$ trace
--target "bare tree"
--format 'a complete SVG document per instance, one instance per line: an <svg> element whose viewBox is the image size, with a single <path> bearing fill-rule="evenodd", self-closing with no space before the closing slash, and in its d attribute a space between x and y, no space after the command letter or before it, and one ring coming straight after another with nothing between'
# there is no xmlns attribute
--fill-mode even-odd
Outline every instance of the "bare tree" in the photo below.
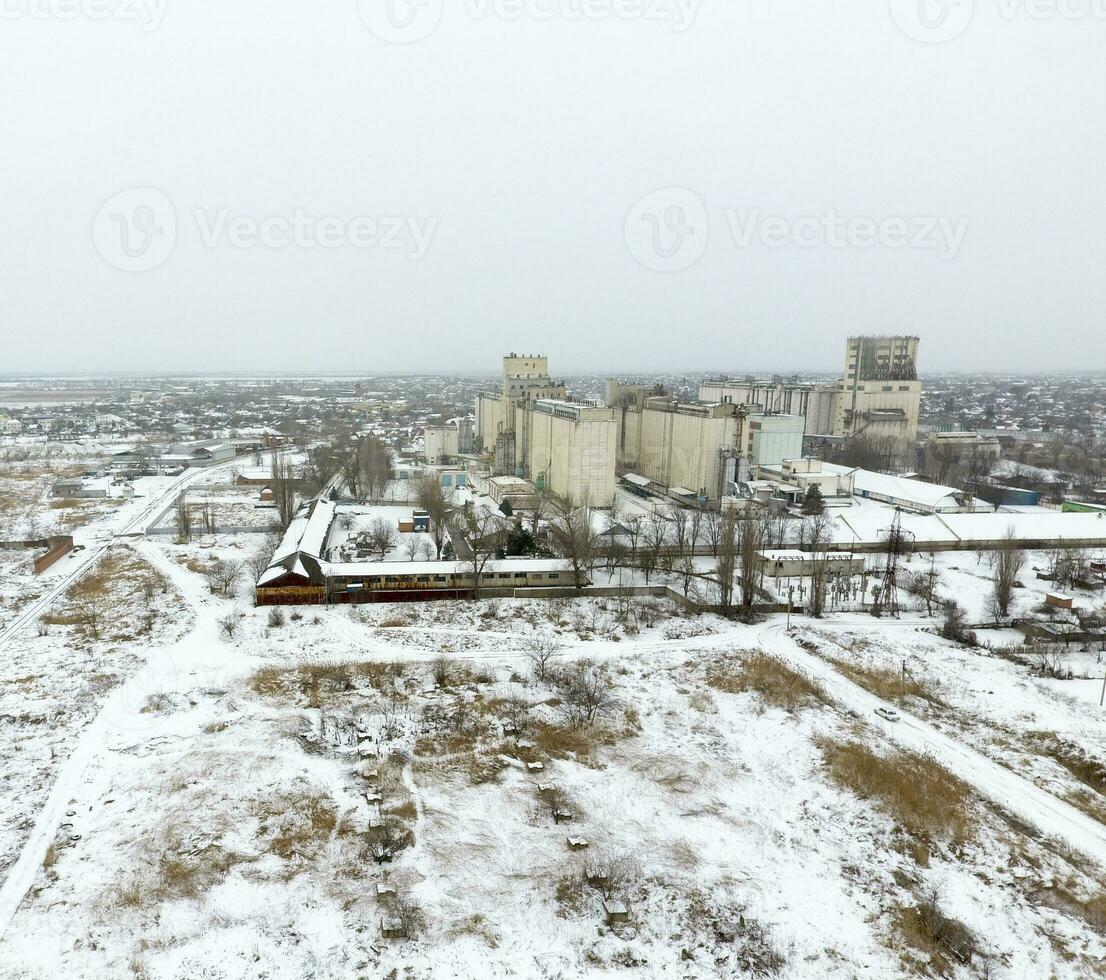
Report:
<svg viewBox="0 0 1106 980"><path fill-rule="evenodd" d="M526 657L532 668L536 678L543 683L551 676L555 663L561 657L563 648L555 636L548 634L535 634L530 641L526 653Z"/></svg>
<svg viewBox="0 0 1106 980"><path fill-rule="evenodd" d="M995 552L993 593L990 607L997 618L1007 618L1019 575L1025 563L1025 552L1016 545L1016 533L1013 527L1009 527L1004 537L1003 542Z"/></svg>
<svg viewBox="0 0 1106 980"><path fill-rule="evenodd" d="M547 490L541 490L531 498L529 517L530 515L530 532L533 537L537 537L541 522L547 519L552 510L552 496Z"/></svg>
<svg viewBox="0 0 1106 980"><path fill-rule="evenodd" d="M810 597L808 607L811 615L819 619L824 613L828 580L828 561L826 547L829 537L830 519L824 513L807 517L803 520L804 534L809 544L811 556Z"/></svg>
<svg viewBox="0 0 1106 980"><path fill-rule="evenodd" d="M191 541L192 535L192 513L183 490L177 497L175 508L175 518L178 543L187 543Z"/></svg>
<svg viewBox="0 0 1106 980"><path fill-rule="evenodd" d="M738 519L735 511L729 510L715 516L712 533L717 537L712 547L716 549L716 558L714 572L706 576L709 580L713 581L717 589L719 605L723 615L727 615L732 611L734 604L735 581L738 569Z"/></svg>
<svg viewBox="0 0 1106 980"><path fill-rule="evenodd" d="M929 568L908 578L904 587L906 591L922 599L926 603L927 615L931 617L934 613L934 607L940 605L940 598L938 594L938 589L940 578L935 562L935 556L931 554L931 559Z"/></svg>
<svg viewBox="0 0 1106 980"><path fill-rule="evenodd" d="M242 616L238 610L233 610L219 621L219 623L222 633L229 639L234 639L241 624Z"/></svg>
<svg viewBox="0 0 1106 980"><path fill-rule="evenodd" d="M371 553L379 555L382 562L390 552L395 549L398 542L397 533L391 522L383 518L375 518L370 525L366 537L366 542Z"/></svg>
<svg viewBox="0 0 1106 980"><path fill-rule="evenodd" d="M408 534L403 536L400 546L400 552L409 561L413 562L427 559L433 551L433 546L428 539L419 534Z"/></svg>
<svg viewBox="0 0 1106 980"><path fill-rule="evenodd" d="M435 550L435 558L440 561L442 549L444 545L449 515L452 509L450 501L438 477L428 473L418 482L416 496L417 506L428 514L430 519L430 532Z"/></svg>
<svg viewBox="0 0 1106 980"><path fill-rule="evenodd" d="M478 596L482 585L482 579L488 564L495 556L505 548L509 529L507 523L498 515L489 511L478 512L470 505L464 513L465 537L469 553L467 560L471 574L474 594Z"/></svg>
<svg viewBox="0 0 1106 980"><path fill-rule="evenodd" d="M254 552L247 558L245 562L255 581L268 569L272 562L278 542L273 537L266 537Z"/></svg>
<svg viewBox="0 0 1106 980"><path fill-rule="evenodd" d="M107 597L102 588L93 583L82 586L73 593L70 602L73 618L92 639L101 639L105 620L109 609Z"/></svg>
<svg viewBox="0 0 1106 980"><path fill-rule="evenodd" d="M750 615L762 585L762 573L760 557L768 531L768 524L765 513L759 509L750 508L741 512L736 523L737 553L738 570L741 587L741 605L746 614Z"/></svg>
<svg viewBox="0 0 1106 980"><path fill-rule="evenodd" d="M280 529L286 531L294 518L296 506L296 491L292 463L285 454L273 453L270 474L270 488L272 492Z"/></svg>
<svg viewBox="0 0 1106 980"><path fill-rule="evenodd" d="M722 525L723 515L715 511L709 511L704 514L703 521L702 533L711 550L711 554L718 558L722 535Z"/></svg>
<svg viewBox="0 0 1106 980"><path fill-rule="evenodd" d="M211 592L226 597L233 595L236 584L244 571L244 562L218 558L209 568L205 575Z"/></svg>
<svg viewBox="0 0 1106 980"><path fill-rule="evenodd" d="M587 508L572 508L566 501L557 501L555 515L550 524L550 533L555 550L571 564L576 588L582 589L589 583L589 577L599 553L601 542L591 523L590 514Z"/></svg>
<svg viewBox="0 0 1106 980"><path fill-rule="evenodd" d="M642 880L643 874L640 862L631 855L623 855L613 856L595 852L584 864L584 875L587 883L599 893L606 903L616 899L625 899Z"/></svg>
<svg viewBox="0 0 1106 980"><path fill-rule="evenodd" d="M369 435L360 440L347 467L346 478L352 494L365 499L381 499L393 477L391 455L385 445L378 437Z"/></svg>
<svg viewBox="0 0 1106 980"><path fill-rule="evenodd" d="M638 560L639 567L645 574L647 584L661 562L662 553L668 542L668 522L664 517L658 514L653 514L644 520L642 525L641 542Z"/></svg>

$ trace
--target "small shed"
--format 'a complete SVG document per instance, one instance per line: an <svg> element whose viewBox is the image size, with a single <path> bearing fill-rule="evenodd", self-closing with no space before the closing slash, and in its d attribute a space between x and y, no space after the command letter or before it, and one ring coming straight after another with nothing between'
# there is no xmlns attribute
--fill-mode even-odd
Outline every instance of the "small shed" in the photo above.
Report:
<svg viewBox="0 0 1106 980"><path fill-rule="evenodd" d="M589 847L589 843L586 839L578 837L568 837L567 842L569 849L573 851L581 851L586 849Z"/></svg>
<svg viewBox="0 0 1106 980"><path fill-rule="evenodd" d="M553 817L556 824L567 823L573 821L573 813L566 809L560 808L553 811Z"/></svg>
<svg viewBox="0 0 1106 980"><path fill-rule="evenodd" d="M1050 592L1046 594L1046 604L1052 607L1069 610L1073 609L1074 603L1073 597L1064 593L1054 592Z"/></svg>
<svg viewBox="0 0 1106 980"><path fill-rule="evenodd" d="M544 764L540 762L532 762L527 764L527 769L531 772L540 772L544 771Z"/></svg>

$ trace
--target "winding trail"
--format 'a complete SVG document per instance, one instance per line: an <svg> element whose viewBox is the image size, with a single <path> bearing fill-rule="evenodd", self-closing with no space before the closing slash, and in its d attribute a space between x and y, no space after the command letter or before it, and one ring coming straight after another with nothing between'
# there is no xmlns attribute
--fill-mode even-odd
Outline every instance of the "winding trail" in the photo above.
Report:
<svg viewBox="0 0 1106 980"><path fill-rule="evenodd" d="M905 748L932 755L941 764L973 786L981 795L1025 821L1045 835L1062 839L1073 848L1106 868L1106 827L1078 809L918 718L872 694L846 678L823 659L803 649L788 635L783 621L774 621L758 629L758 637L764 648L797 669L817 679L839 703L858 712L874 725L881 724L889 741ZM901 719L898 723L884 722L873 713L880 706L896 709ZM849 624L825 620L818 623L823 630Z"/></svg>
<svg viewBox="0 0 1106 980"><path fill-rule="evenodd" d="M149 696L171 690L188 691L194 684L194 676L199 669L223 667L227 647L219 641L217 615L225 607L221 602L203 594L192 576L144 542L134 542L134 550L173 581L196 617L193 629L177 643L165 648L152 650L144 666L113 691L96 718L81 731L72 752L61 769L16 862L11 866L0 890L0 940L4 936L18 908L33 884L72 800L78 795L85 777L95 760L121 741L130 744L153 736L157 720L143 711ZM130 525L156 516L146 511Z"/></svg>

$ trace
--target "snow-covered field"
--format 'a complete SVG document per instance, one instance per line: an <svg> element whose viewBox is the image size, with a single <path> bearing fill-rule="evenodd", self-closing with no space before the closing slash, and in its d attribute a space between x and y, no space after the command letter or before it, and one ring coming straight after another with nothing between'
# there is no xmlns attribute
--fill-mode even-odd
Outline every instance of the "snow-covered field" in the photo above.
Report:
<svg viewBox="0 0 1106 980"><path fill-rule="evenodd" d="M0 784L4 789L4 883L0 891L0 976L295 977L898 977L940 968L952 977L1101 977L1106 961L1106 836L1044 806L1034 819L996 804L997 773L1010 771L1023 812L1083 786L1070 771L1032 748L1036 732L1059 732L1099 760L1106 740L1104 716L1008 659L954 646L909 626L844 619L800 623L796 644L777 623L741 627L713 617L685 618L670 603L585 599L287 610L284 622L247 602L214 599L199 572L207 555L244 552L252 535L182 546L158 538L109 555L161 580L151 631L123 639L82 641L80 625L56 625L46 637L24 634L6 651ZM933 727L893 729L830 661L891 668L903 659L939 693L939 703L911 694L899 706ZM538 677L530 659L545 638L559 647L557 663L570 676L609 679L613 697L590 725L577 725L581 689ZM951 774L934 761L951 759L945 737L980 752ZM118 609L143 610L141 585L114 598ZM409 938L384 938L381 920L397 919ZM603 903L624 906L629 921L608 924Z"/></svg>

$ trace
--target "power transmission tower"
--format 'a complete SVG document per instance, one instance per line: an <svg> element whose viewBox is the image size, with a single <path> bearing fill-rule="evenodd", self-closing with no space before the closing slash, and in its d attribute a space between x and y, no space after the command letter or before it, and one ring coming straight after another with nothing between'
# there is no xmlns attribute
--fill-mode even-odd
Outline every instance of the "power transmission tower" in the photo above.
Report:
<svg viewBox="0 0 1106 980"><path fill-rule="evenodd" d="M912 544L914 536L912 532L903 529L901 523L901 512L896 509L894 520L890 528L882 530L880 535L886 535L887 545L887 556L882 585L875 596L872 612L875 617L880 618L885 612L891 616L897 617L900 611L898 582L901 556L907 552Z"/></svg>

